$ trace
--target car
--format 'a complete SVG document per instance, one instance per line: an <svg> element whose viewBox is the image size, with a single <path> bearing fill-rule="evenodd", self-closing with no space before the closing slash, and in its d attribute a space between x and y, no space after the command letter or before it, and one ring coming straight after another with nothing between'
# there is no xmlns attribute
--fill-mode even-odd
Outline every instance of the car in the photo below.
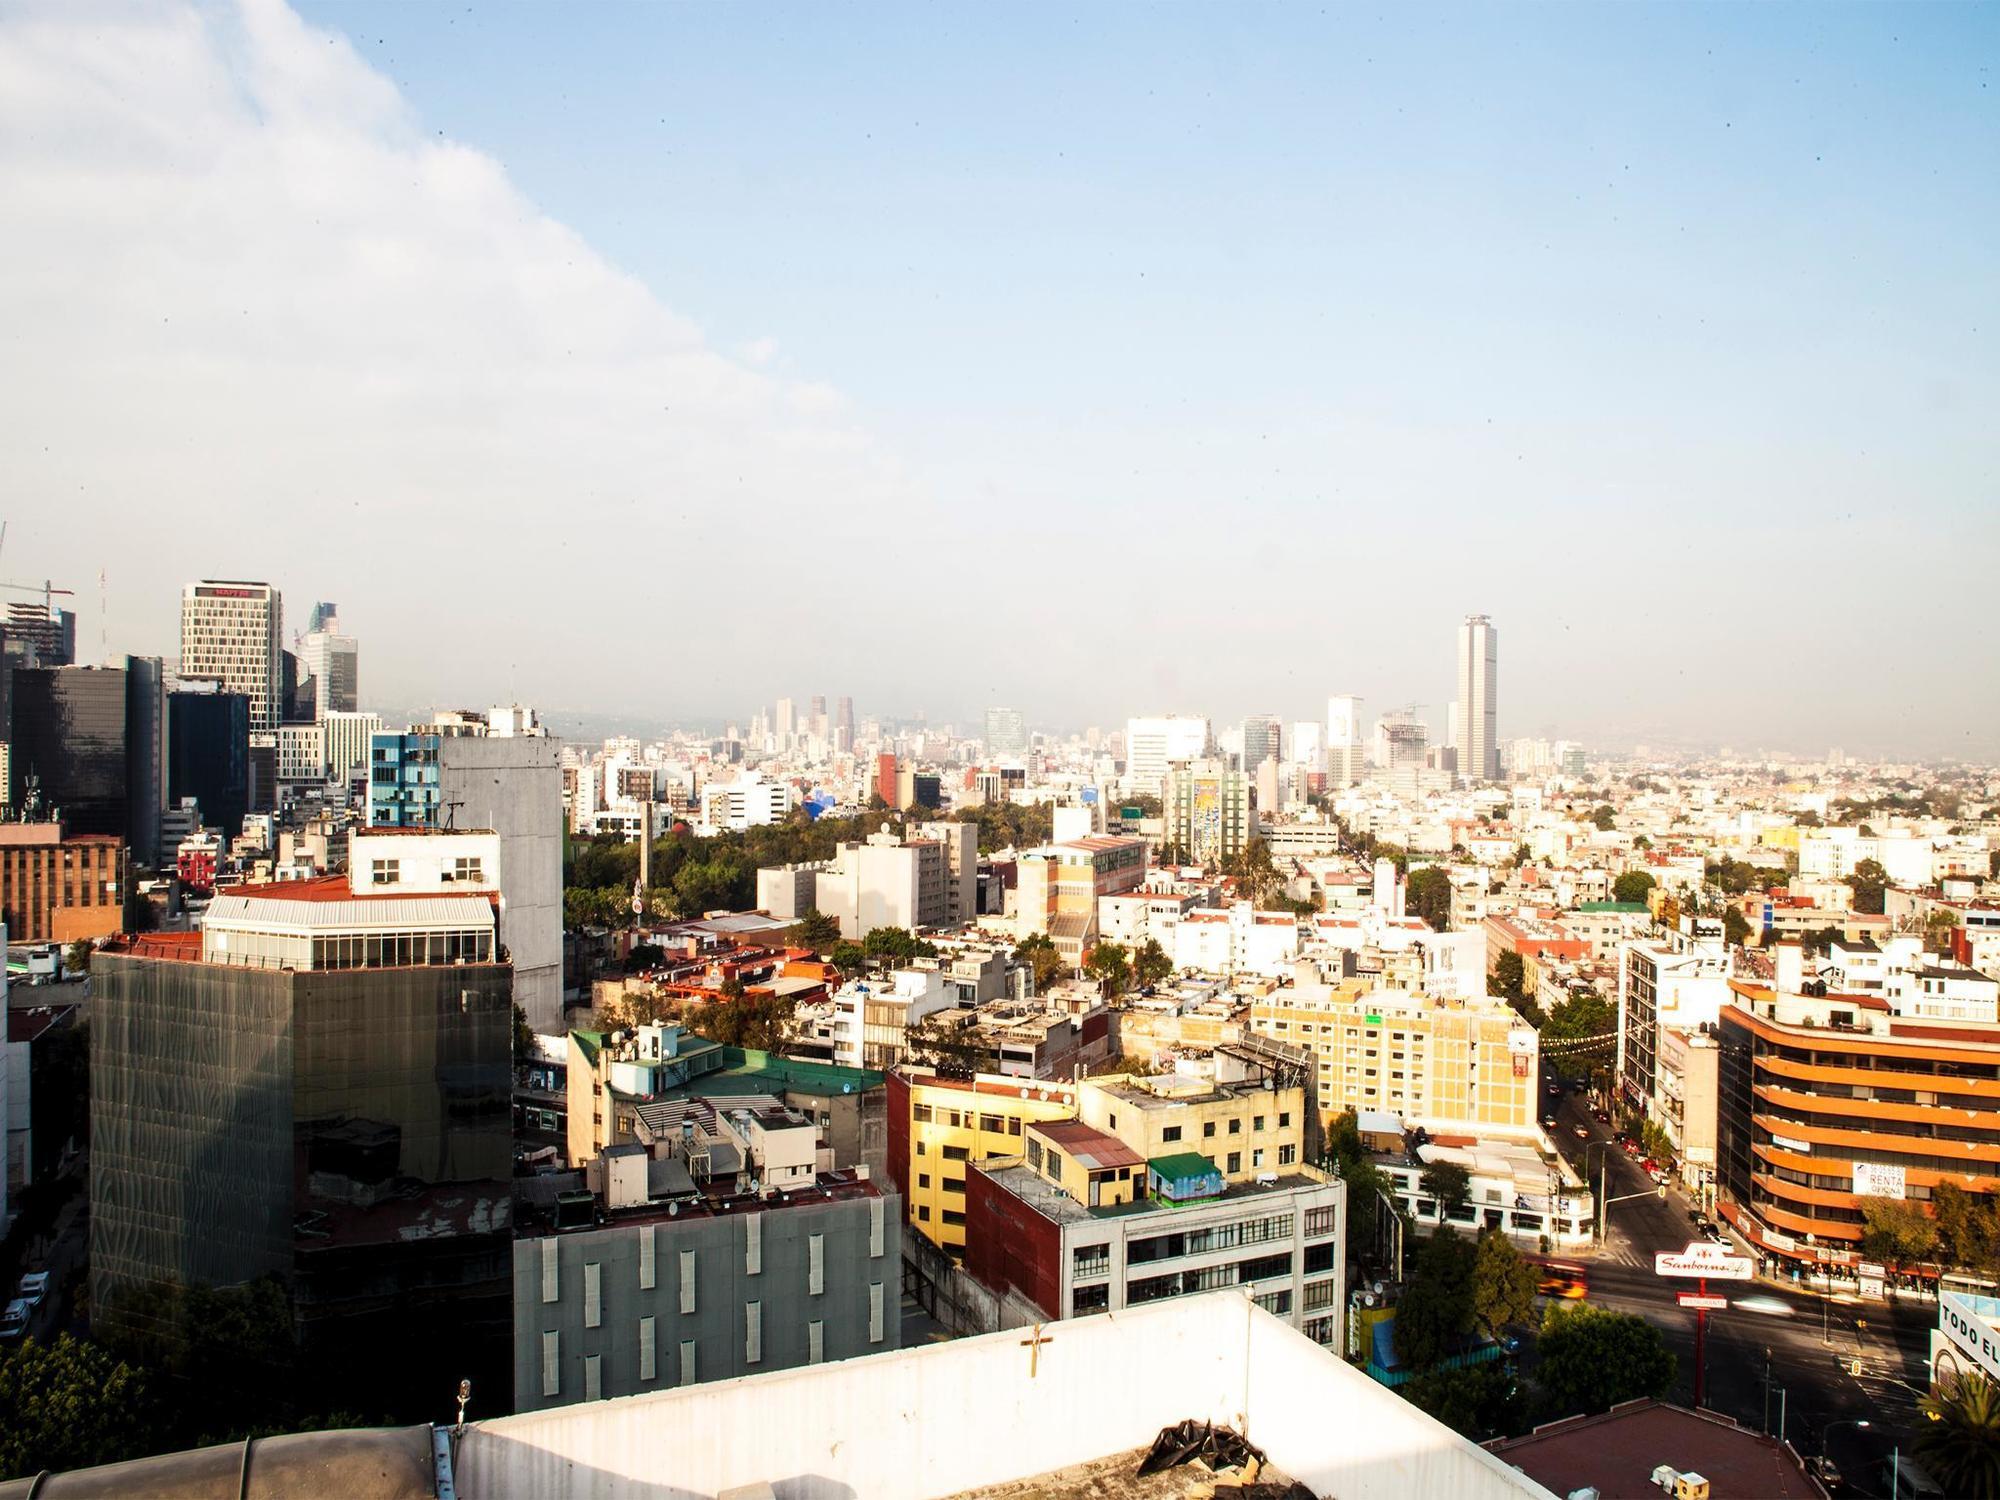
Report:
<svg viewBox="0 0 2000 1500"><path fill-rule="evenodd" d="M44 1271L26 1273L20 1277L17 1287L16 1296L31 1307L38 1306L47 1295L50 1285L50 1274Z"/></svg>
<svg viewBox="0 0 2000 1500"><path fill-rule="evenodd" d="M1706 1218L1698 1208L1690 1207L1687 1211L1688 1221L1698 1229L1704 1229L1707 1224Z"/></svg>
<svg viewBox="0 0 2000 1500"><path fill-rule="evenodd" d="M1590 1131L1584 1126L1578 1125L1573 1127L1573 1134L1579 1139L1588 1140L1590 1136Z"/></svg>
<svg viewBox="0 0 2000 1500"><path fill-rule="evenodd" d="M1830 1493L1844 1490L1844 1480L1838 1468L1831 1459L1824 1455L1818 1455L1808 1460L1808 1468L1813 1477Z"/></svg>
<svg viewBox="0 0 2000 1500"><path fill-rule="evenodd" d="M1636 1158L1641 1155L1641 1149L1636 1141L1627 1138L1620 1140L1619 1144L1622 1150L1629 1156Z"/></svg>
<svg viewBox="0 0 2000 1500"><path fill-rule="evenodd" d="M1559 1097L1562 1091L1560 1083L1552 1082L1547 1085L1547 1092L1550 1097Z"/></svg>
<svg viewBox="0 0 2000 1500"><path fill-rule="evenodd" d="M11 1340L23 1337L27 1330L31 1309L28 1303L17 1298L7 1304L4 1311L0 1311L0 1340Z"/></svg>
<svg viewBox="0 0 2000 1500"><path fill-rule="evenodd" d="M1607 1125L1611 1124L1611 1117L1608 1111L1598 1109L1592 1111L1592 1118L1599 1123Z"/></svg>
<svg viewBox="0 0 2000 1500"><path fill-rule="evenodd" d="M1558 1123L1556 1116L1552 1114L1546 1114L1541 1119L1541 1123L1544 1128L1554 1129Z"/></svg>

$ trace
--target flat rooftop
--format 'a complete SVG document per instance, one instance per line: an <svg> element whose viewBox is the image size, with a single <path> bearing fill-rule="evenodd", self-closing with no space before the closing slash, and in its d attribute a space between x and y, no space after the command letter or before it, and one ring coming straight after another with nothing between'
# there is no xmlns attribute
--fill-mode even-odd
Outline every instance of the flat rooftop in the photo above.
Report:
<svg viewBox="0 0 2000 1500"><path fill-rule="evenodd" d="M1792 1450L1723 1416L1648 1400L1628 1403L1607 1413L1546 1424L1525 1436L1488 1445L1491 1452L1559 1495L1594 1486L1602 1500L1657 1500L1662 1492L1650 1482L1654 1468L1667 1463L1680 1472L1697 1472L1710 1480L1712 1500L1823 1500L1824 1492L1804 1471Z"/></svg>
<svg viewBox="0 0 2000 1500"><path fill-rule="evenodd" d="M1295 1172L1278 1175L1274 1182L1246 1182L1227 1185L1221 1194L1176 1205L1162 1203L1143 1197L1129 1204L1090 1208L1063 1192L1018 1161L1008 1165L977 1166L990 1180L1054 1223L1063 1224L1114 1219L1144 1213L1176 1213L1219 1203L1232 1203L1291 1190L1325 1185L1322 1180Z"/></svg>

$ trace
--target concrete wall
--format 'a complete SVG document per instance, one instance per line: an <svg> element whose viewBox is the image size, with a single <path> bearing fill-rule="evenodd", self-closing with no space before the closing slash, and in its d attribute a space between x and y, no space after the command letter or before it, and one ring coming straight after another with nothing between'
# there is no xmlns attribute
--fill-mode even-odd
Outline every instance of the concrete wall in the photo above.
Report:
<svg viewBox="0 0 2000 1500"><path fill-rule="evenodd" d="M511 954L515 975L515 1000L524 1008L531 1029L550 1034L563 1030L562 993L563 901L562 877L563 817L559 739L525 735L521 737L445 737L439 748L441 801L460 803L455 815L456 827L491 829L500 836L503 899L499 936Z"/></svg>
<svg viewBox="0 0 2000 1500"><path fill-rule="evenodd" d="M1045 1325L1040 1343L1019 1329L825 1366L473 1424L458 1447L457 1484L465 1500L557 1493L592 1500L681 1500L763 1480L786 1500L915 1500L1038 1475L1150 1444L1161 1428L1189 1417L1227 1423L1264 1448L1274 1462L1318 1493L1363 1500L1446 1494L1457 1500L1553 1500L1549 1492L1232 1293L1218 1293L1121 1313Z"/></svg>
<svg viewBox="0 0 2000 1500"><path fill-rule="evenodd" d="M696 1215L516 1240L513 1253L514 1405L523 1412L564 1405L585 1399L585 1357L598 1355L602 1395L607 1398L668 1389L683 1383L681 1342L695 1341L694 1381L711 1381L808 1363L808 1323L821 1321L824 1359L837 1360L899 1347L901 1206L897 1197L811 1202L809 1197L790 1206L719 1218ZM561 1392L552 1397L542 1393L543 1333L559 1334ZM657 1367L651 1381L640 1380L640 1318L653 1316ZM601 1321L594 1329L585 1327L585 1265L598 1266ZM808 1293L809 1237L823 1235L823 1292ZM759 1363L746 1362L746 1303L758 1303L761 1346ZM681 1253L694 1251L694 1312L681 1313ZM653 1235L655 1276L652 1288L640 1287L641 1235L649 1227ZM544 1247L556 1248L558 1299L543 1301ZM882 1339L870 1340L870 1283L882 1286ZM760 1222L760 1270L748 1272L746 1252L752 1218ZM879 1205L881 1254L871 1255L871 1204Z"/></svg>

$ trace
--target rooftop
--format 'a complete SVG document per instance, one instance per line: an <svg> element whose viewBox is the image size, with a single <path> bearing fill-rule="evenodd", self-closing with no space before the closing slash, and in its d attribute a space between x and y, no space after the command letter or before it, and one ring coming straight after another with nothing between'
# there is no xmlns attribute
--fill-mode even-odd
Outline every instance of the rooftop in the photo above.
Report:
<svg viewBox="0 0 2000 1500"><path fill-rule="evenodd" d="M1049 1221L1060 1224L1112 1219L1147 1213L1176 1214L1192 1207L1203 1207L1321 1185L1332 1179L1308 1170L1295 1170L1279 1176L1272 1182L1251 1181L1225 1185L1223 1191L1186 1205L1167 1204L1143 1197L1129 1203L1090 1208L1054 1186L1017 1159L972 1166L992 1182ZM1188 1172L1215 1172L1214 1164L1199 1155L1186 1153L1199 1167L1188 1166ZM1156 1158L1152 1164L1157 1167L1164 1161L1177 1161L1182 1158Z"/></svg>
<svg viewBox="0 0 2000 1500"><path fill-rule="evenodd" d="M1650 1482L1654 1469L1665 1463L1682 1472L1695 1471L1710 1480L1712 1500L1823 1500L1824 1492L1804 1471L1791 1448L1718 1415L1647 1400L1628 1403L1602 1415L1572 1418L1545 1425L1523 1437L1491 1443L1491 1452L1559 1495L1593 1486L1603 1500L1657 1500L1661 1492Z"/></svg>

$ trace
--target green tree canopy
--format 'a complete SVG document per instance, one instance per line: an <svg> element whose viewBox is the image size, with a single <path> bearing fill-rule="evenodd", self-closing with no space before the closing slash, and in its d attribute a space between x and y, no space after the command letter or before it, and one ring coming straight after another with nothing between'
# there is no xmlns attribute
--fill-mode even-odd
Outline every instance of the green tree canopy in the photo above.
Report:
<svg viewBox="0 0 2000 1500"><path fill-rule="evenodd" d="M1548 1417L1554 1418L1583 1413L1598 1413L1627 1400L1663 1396L1675 1381L1677 1366L1658 1329L1641 1318L1577 1302L1552 1305L1545 1315L1539 1341L1537 1375Z"/></svg>
<svg viewBox="0 0 2000 1500"><path fill-rule="evenodd" d="M792 940L799 946L810 949L816 953L825 953L842 938L838 919L810 907L800 917L792 930Z"/></svg>
<svg viewBox="0 0 2000 1500"><path fill-rule="evenodd" d="M868 956L861 944L848 940L842 940L833 945L827 958L843 976L850 979L866 970L868 966Z"/></svg>
<svg viewBox="0 0 2000 1500"><path fill-rule="evenodd" d="M1518 951L1508 950L1499 954L1488 978L1488 993L1506 999L1518 1006L1526 998L1524 961Z"/></svg>
<svg viewBox="0 0 2000 1500"><path fill-rule="evenodd" d="M1148 937L1133 954L1133 970L1135 983L1142 988L1158 984L1171 977L1174 971L1173 961L1156 939Z"/></svg>
<svg viewBox="0 0 2000 1500"><path fill-rule="evenodd" d="M1531 1325L1535 1322L1539 1276L1508 1237L1500 1230L1485 1230L1477 1241L1473 1277L1473 1300L1476 1325L1490 1337L1499 1337L1501 1330L1510 1325Z"/></svg>
<svg viewBox="0 0 2000 1500"><path fill-rule="evenodd" d="M1424 1168L1419 1178L1419 1191L1440 1203L1447 1212L1462 1207L1470 1200L1470 1175L1468 1169L1461 1164L1447 1160L1440 1160L1431 1163Z"/></svg>
<svg viewBox="0 0 2000 1500"><path fill-rule="evenodd" d="M1889 882L1886 870L1877 860L1861 860L1847 881L1853 893L1854 909L1857 913L1879 915L1884 912L1886 890Z"/></svg>
<svg viewBox="0 0 2000 1500"><path fill-rule="evenodd" d="M0 1362L0 1479L31 1475L43 1470L69 1470L120 1461L153 1452L156 1441L156 1403L146 1375L98 1346L61 1334L49 1345L30 1338Z"/></svg>
<svg viewBox="0 0 2000 1500"><path fill-rule="evenodd" d="M1616 817L1614 810L1608 805L1599 805L1591 815L1591 820L1600 831L1610 831L1615 827Z"/></svg>
<svg viewBox="0 0 2000 1500"><path fill-rule="evenodd" d="M1516 1435L1527 1428L1527 1407L1511 1371L1497 1362L1429 1370L1399 1388L1399 1393L1417 1407L1472 1441L1479 1442L1498 1436Z"/></svg>
<svg viewBox="0 0 2000 1500"><path fill-rule="evenodd" d="M2000 1500L2000 1389L1980 1372L1969 1369L1946 1382L1918 1404L1927 1421L1917 1424L1913 1446L1919 1459L1948 1494L1979 1500Z"/></svg>
<svg viewBox="0 0 2000 1500"><path fill-rule="evenodd" d="M1409 1280L1397 1305L1393 1337L1399 1359L1422 1372L1460 1350L1475 1327L1473 1288L1474 1245L1445 1226L1438 1226L1417 1252Z"/></svg>
<svg viewBox="0 0 2000 1500"><path fill-rule="evenodd" d="M1936 1258L1939 1242L1938 1224L1916 1202L1866 1196L1861 1203L1864 1222L1862 1253L1869 1258L1907 1267Z"/></svg>
<svg viewBox="0 0 2000 1500"><path fill-rule="evenodd" d="M867 933L863 943L863 950L868 958L897 962L906 962L919 957L935 957L937 951L934 945L915 936L905 929L885 926L872 929Z"/></svg>
<svg viewBox="0 0 2000 1500"><path fill-rule="evenodd" d="M1130 988L1132 980L1132 967L1128 950L1119 943L1099 943L1085 959L1084 969L1101 982L1108 997L1120 995Z"/></svg>
<svg viewBox="0 0 2000 1500"><path fill-rule="evenodd" d="M1346 1246L1350 1262L1357 1264L1374 1249L1384 1213L1393 1211L1384 1204L1391 1202L1392 1184L1387 1174L1373 1162L1360 1140L1356 1113L1351 1108L1333 1119L1327 1129L1323 1164L1338 1173L1348 1187Z"/></svg>
<svg viewBox="0 0 2000 1500"><path fill-rule="evenodd" d="M1613 883L1612 894L1616 902L1630 904L1644 904L1657 883L1651 874L1642 870L1631 870L1620 874Z"/></svg>
<svg viewBox="0 0 2000 1500"><path fill-rule="evenodd" d="M1440 866L1428 866L1409 873L1406 884L1406 908L1437 931L1449 931L1451 916L1451 886L1448 872Z"/></svg>

